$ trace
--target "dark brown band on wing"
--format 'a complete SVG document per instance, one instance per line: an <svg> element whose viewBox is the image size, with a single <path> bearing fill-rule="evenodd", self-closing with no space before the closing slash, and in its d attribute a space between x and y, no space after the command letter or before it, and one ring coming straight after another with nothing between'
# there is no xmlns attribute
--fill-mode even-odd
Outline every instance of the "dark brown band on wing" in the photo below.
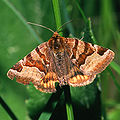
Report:
<svg viewBox="0 0 120 120"><path fill-rule="evenodd" d="M73 54L71 58L74 59L76 58L76 53L78 44L78 40L76 38L75 40L75 44L73 49L72 50Z"/></svg>
<svg viewBox="0 0 120 120"><path fill-rule="evenodd" d="M17 72L21 72L23 68L20 62L17 63L10 69L17 70Z"/></svg>
<svg viewBox="0 0 120 120"><path fill-rule="evenodd" d="M27 66L32 67L36 67L41 71L47 73L47 70L45 66L42 62L41 60L33 60L30 52L26 57L26 61L24 65Z"/></svg>
<svg viewBox="0 0 120 120"><path fill-rule="evenodd" d="M96 46L98 47L97 52L98 54L102 56L108 49L106 48L102 48L104 47Z"/></svg>
<svg viewBox="0 0 120 120"><path fill-rule="evenodd" d="M41 53L38 47L36 48L35 49L38 54L40 58L42 58L45 64L49 64L46 60L45 55Z"/></svg>
<svg viewBox="0 0 120 120"><path fill-rule="evenodd" d="M35 61L35 60L32 59L31 53L29 53L26 57L26 64L25 65L33 66L33 65Z"/></svg>
<svg viewBox="0 0 120 120"><path fill-rule="evenodd" d="M93 48L89 45L91 44L89 43L84 42L85 45L84 54L88 56L94 53L94 52Z"/></svg>
<svg viewBox="0 0 120 120"><path fill-rule="evenodd" d="M85 61L85 60L87 56L83 53L84 54L80 54L78 60L76 60L76 61L78 65L78 67L86 62Z"/></svg>
<svg viewBox="0 0 120 120"><path fill-rule="evenodd" d="M81 65L85 63L85 58L86 60L87 56L89 56L94 53L94 49L90 46L90 43L88 43L84 42L85 48L83 53L79 55L79 57L76 62L77 62L79 68L80 66Z"/></svg>

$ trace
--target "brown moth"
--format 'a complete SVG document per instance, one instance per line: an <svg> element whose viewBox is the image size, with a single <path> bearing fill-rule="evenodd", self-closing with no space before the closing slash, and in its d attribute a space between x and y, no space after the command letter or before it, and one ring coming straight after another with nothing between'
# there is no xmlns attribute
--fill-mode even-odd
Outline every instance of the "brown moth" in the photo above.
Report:
<svg viewBox="0 0 120 120"><path fill-rule="evenodd" d="M48 42L45 42L41 44L30 53L23 58L23 59L18 62L8 71L7 76L11 79L13 80L15 76L17 82L25 84L29 84L29 82L32 82L36 88L37 89L43 92L54 92L56 91L55 86L55 82L58 82L60 86L66 85L75 86L73 87L80 86L84 86L89 84L92 83L98 73L101 73L110 63L113 60L114 56L114 52L109 49L96 45L89 43L84 42L81 40L73 38L68 38L62 37L56 32L54 32L53 36L50 38Z"/></svg>

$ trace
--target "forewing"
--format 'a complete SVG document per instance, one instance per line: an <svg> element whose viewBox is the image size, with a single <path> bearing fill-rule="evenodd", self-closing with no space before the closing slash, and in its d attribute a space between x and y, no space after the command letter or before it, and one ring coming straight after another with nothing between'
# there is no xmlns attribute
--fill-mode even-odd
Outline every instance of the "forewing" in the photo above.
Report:
<svg viewBox="0 0 120 120"><path fill-rule="evenodd" d="M71 38L66 38L65 43L66 43L65 46L66 44L66 49L68 52L69 56L71 60L80 70L84 75L94 75L99 73L103 71L109 64L113 59L114 57L114 52L109 49L101 47L101 46L90 44L92 43L87 43L77 39Z"/></svg>
<svg viewBox="0 0 120 120"><path fill-rule="evenodd" d="M18 62L9 70L7 74L9 78L13 80L15 76L17 82L25 84L29 84L29 82L32 82L36 88L43 92L54 92L56 91L55 86L55 82L59 81L57 79L57 78L56 74L52 72L48 72L50 64L49 58L48 55L48 49L46 41L45 43L44 43L40 45L36 48L30 53L23 58L23 59Z"/></svg>

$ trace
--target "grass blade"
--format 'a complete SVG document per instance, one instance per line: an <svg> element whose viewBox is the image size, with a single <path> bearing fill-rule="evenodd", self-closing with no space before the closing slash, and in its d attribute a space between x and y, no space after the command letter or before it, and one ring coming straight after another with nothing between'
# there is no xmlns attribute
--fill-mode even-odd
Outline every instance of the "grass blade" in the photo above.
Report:
<svg viewBox="0 0 120 120"><path fill-rule="evenodd" d="M72 103L71 99L70 88L69 86L65 86L64 88L64 92L65 100L66 108L67 116L68 120L74 120L74 118L72 106L71 101Z"/></svg>
<svg viewBox="0 0 120 120"><path fill-rule="evenodd" d="M89 17L88 20L89 33L90 34L92 41L93 39L93 43L96 44L97 43L93 33L91 25L91 21Z"/></svg>
<svg viewBox="0 0 120 120"><path fill-rule="evenodd" d="M50 119L51 113L45 112L43 112L40 116L38 120L49 120Z"/></svg>
<svg viewBox="0 0 120 120"><path fill-rule="evenodd" d="M52 0L54 12L55 18L57 29L61 26L61 18L59 5L59 1L57 0ZM59 34L62 35L62 33Z"/></svg>

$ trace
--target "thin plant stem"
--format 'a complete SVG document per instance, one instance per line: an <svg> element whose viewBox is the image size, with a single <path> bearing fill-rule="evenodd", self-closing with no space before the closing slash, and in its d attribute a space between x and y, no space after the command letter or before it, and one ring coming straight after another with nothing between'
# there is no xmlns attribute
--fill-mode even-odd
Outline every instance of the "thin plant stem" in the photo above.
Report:
<svg viewBox="0 0 120 120"><path fill-rule="evenodd" d="M94 44L96 44L97 43L93 33L91 25L91 21L89 17L88 19L88 23L89 31L91 38L92 39Z"/></svg>
<svg viewBox="0 0 120 120"><path fill-rule="evenodd" d="M9 107L4 101L0 95L0 103L5 110L12 119L13 120L18 120L14 113L12 111Z"/></svg>
<svg viewBox="0 0 120 120"><path fill-rule="evenodd" d="M59 5L59 1L57 0L52 0L54 13L55 17L55 18L57 29L61 26L61 18ZM62 36L62 33L59 34Z"/></svg>
<svg viewBox="0 0 120 120"><path fill-rule="evenodd" d="M74 120L73 110L72 107L72 103L70 91L70 87L69 86L65 86L64 89L65 102L66 106L67 118L69 120Z"/></svg>

